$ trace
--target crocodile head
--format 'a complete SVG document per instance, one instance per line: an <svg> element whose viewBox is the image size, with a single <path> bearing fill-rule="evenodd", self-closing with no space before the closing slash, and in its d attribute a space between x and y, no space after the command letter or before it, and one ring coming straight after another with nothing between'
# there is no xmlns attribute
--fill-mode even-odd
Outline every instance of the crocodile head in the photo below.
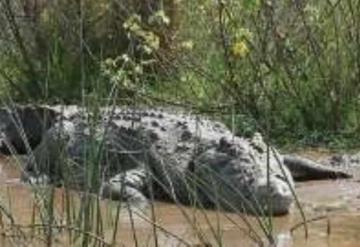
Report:
<svg viewBox="0 0 360 247"><path fill-rule="evenodd" d="M240 138L235 138L229 145L225 145L224 140L220 140L219 146L208 150L199 156L196 161L194 175L199 182L199 195L203 201L214 206L217 206L224 210L237 212L241 211L257 215L282 215L288 213L293 201L293 196L292 192L293 182L291 175L285 166L281 172L272 152L267 160L266 155L259 155L255 149L247 142ZM280 167L282 165L280 160Z"/></svg>

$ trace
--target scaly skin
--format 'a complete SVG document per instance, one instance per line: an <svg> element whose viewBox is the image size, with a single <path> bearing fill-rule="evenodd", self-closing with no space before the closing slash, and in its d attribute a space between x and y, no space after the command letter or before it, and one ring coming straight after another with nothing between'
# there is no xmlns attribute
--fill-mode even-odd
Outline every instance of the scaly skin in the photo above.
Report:
<svg viewBox="0 0 360 247"><path fill-rule="evenodd" d="M54 116L54 124L46 133L40 144L34 151L34 156L30 155L26 162L24 180L32 182L49 182L68 185L75 189L89 188L95 192L99 192L105 197L137 203L146 203L147 197L206 207L217 207L224 210L237 212L242 211L258 215L269 214L278 215L288 213L293 200L294 181L288 169L284 164L283 158L275 149L267 147L260 134L255 134L253 138L247 139L235 136L222 123L182 112L175 113L159 110L108 108L101 109L97 115L84 113L84 109L75 106L63 107L46 107ZM296 166L297 172L301 167L301 162ZM98 171L91 177L91 171Z"/></svg>
<svg viewBox="0 0 360 247"><path fill-rule="evenodd" d="M205 207L219 207L224 210L237 211L244 211L254 214L283 214L287 213L293 200L289 186L293 187L293 180L287 168L283 166L281 156L277 155L280 160L279 165L271 150L269 160L269 174L267 170L266 147L259 134L251 140L233 136L231 132L221 123L192 115L181 113L176 114L163 111L127 110L116 108L114 114L105 113L106 109L101 112L95 126L91 127L81 114L81 109L73 110L64 110L64 114L57 112L62 118L50 129L40 145L34 152L36 161L28 159L26 177L48 177L51 182L70 184L75 188L82 189L87 183L85 176L90 161L83 157L101 149L97 162L100 166L101 174L92 189L96 192L100 186L102 195L116 199L146 198L153 190L155 198L175 201L186 204L198 203ZM285 173L280 172L280 165Z"/></svg>

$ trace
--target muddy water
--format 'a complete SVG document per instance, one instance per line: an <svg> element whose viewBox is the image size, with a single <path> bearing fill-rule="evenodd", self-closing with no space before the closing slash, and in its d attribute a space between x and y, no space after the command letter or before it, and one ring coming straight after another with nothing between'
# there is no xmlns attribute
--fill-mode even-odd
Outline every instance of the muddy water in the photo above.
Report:
<svg viewBox="0 0 360 247"><path fill-rule="evenodd" d="M154 206L154 216L149 212L136 211L131 214L127 213L126 207L120 210L120 221L116 234L113 233L118 203L103 200L100 207L102 218L102 233L106 242L110 243L116 238L116 246L156 246L156 242L160 246L217 246L220 240L224 246L258 246L255 233L251 233L245 222L246 220L255 227L255 232L261 232L259 225L254 217L238 214L224 214L213 211L202 211L191 208L181 207L171 204L156 202ZM360 247L360 175L353 179L349 180L307 182L296 184L296 190L300 201L305 211L308 220L309 236L305 239L303 227L297 226L301 220L299 211L294 207L290 215L272 219L272 233L278 246L300 247L304 246L335 247ZM18 228L11 227L10 220L4 212L0 215L0 246L42 246L46 245L46 239L40 237L42 233L38 230L29 230L31 225L41 225L38 197L41 192L33 193L34 189L21 184L19 180L19 173L15 161L2 157L0 161L0 206L11 215L13 221ZM69 234L76 232L75 226L69 231L61 231L66 224L66 213L65 192L59 189L55 191L55 198L54 202L56 209L54 225L58 231L53 232L53 246L69 246ZM74 192L71 196L75 209L79 204L81 195ZM16 229L22 229L26 236L18 235ZM96 233L89 233L90 237L95 237ZM265 239L264 234L259 234L261 239ZM151 222L156 222L155 228ZM157 239L153 237L155 231Z"/></svg>

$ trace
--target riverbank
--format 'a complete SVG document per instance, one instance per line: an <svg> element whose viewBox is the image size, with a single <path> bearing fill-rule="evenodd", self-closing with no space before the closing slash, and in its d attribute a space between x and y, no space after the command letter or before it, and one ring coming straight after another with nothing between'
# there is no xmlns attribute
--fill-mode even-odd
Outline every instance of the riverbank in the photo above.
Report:
<svg viewBox="0 0 360 247"><path fill-rule="evenodd" d="M355 178L344 180L318 181L305 182L296 184L296 191L307 217L309 230L309 235L307 241L302 227L295 227L302 222L298 209L294 206L290 214L286 216L272 218L273 234L278 242L278 246L291 246L295 247L306 246L344 246L353 247L358 246L360 239L359 230L360 232L360 173L355 173ZM254 246L254 242L250 237L244 219L255 223L256 219L250 216L216 212L208 210L202 210L159 202L155 202L154 207L156 227L151 222L155 221L151 215L150 210L146 212L136 212L129 215L125 210L121 213L116 238L116 246L155 246L156 240L160 246L206 246L199 243L209 242L210 246L217 246L217 242L220 238L224 246ZM24 228L29 236L20 238L14 235L14 230L3 212L0 226L1 236L0 240L1 246L14 246L14 242L36 246L47 243L40 239L43 233L40 231L39 208L33 188L20 183L19 178L20 174L13 159L5 157L1 157L0 189L1 205L9 211L16 225L20 228ZM76 233L76 229L67 230L66 221L65 192L61 189L55 190L54 204L58 221L54 222L54 246L68 246L69 232ZM103 219L102 232L105 242L110 243L113 237L114 219L117 208L117 203L104 200L100 202ZM328 157L332 153L309 149L303 150L302 155L318 160ZM72 200L75 206L80 197L74 192ZM153 237L156 231L157 240ZM36 224L38 229L34 231ZM58 230L62 230L60 235Z"/></svg>

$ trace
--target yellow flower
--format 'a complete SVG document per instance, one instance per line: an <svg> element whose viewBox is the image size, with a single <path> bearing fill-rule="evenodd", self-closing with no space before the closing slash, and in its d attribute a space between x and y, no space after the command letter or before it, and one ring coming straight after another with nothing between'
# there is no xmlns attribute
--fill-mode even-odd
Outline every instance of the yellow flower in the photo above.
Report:
<svg viewBox="0 0 360 247"><path fill-rule="evenodd" d="M110 58L106 58L104 62L104 66L105 65L109 67L111 66L114 67L115 66L115 62L114 59Z"/></svg>
<svg viewBox="0 0 360 247"><path fill-rule="evenodd" d="M146 53L151 54L154 50L158 50L160 47L160 37L155 34L154 32L148 31L143 28L141 24L141 17L137 15L132 15L123 23L123 27L127 32L128 37L133 36L131 37L135 37L142 42L142 47ZM161 11L160 14L162 13Z"/></svg>
<svg viewBox="0 0 360 247"><path fill-rule="evenodd" d="M235 34L235 38L238 39L245 39L251 41L253 38L253 34L249 29L245 28L240 28L236 30Z"/></svg>
<svg viewBox="0 0 360 247"><path fill-rule="evenodd" d="M149 17L148 23L151 24L162 24L169 25L170 23L170 18L165 14L164 10L158 10L158 11L153 14L153 15Z"/></svg>
<svg viewBox="0 0 360 247"><path fill-rule="evenodd" d="M143 38L145 45L149 46L152 50L158 50L160 47L160 39L155 33L151 32L145 32L141 35L138 35Z"/></svg>
<svg viewBox="0 0 360 247"><path fill-rule="evenodd" d="M183 49L188 50L192 50L194 46L194 44L192 40L186 40L188 41L183 41L180 45Z"/></svg>
<svg viewBox="0 0 360 247"><path fill-rule="evenodd" d="M245 41L239 41L235 43L234 44L231 48L232 55L237 58L242 58L246 56L249 52L249 50L248 46L247 46Z"/></svg>
<svg viewBox="0 0 360 247"><path fill-rule="evenodd" d="M128 18L123 24L123 28L127 30L129 30L133 32L139 30L140 28L141 21L141 17L138 15L134 14L129 17Z"/></svg>

